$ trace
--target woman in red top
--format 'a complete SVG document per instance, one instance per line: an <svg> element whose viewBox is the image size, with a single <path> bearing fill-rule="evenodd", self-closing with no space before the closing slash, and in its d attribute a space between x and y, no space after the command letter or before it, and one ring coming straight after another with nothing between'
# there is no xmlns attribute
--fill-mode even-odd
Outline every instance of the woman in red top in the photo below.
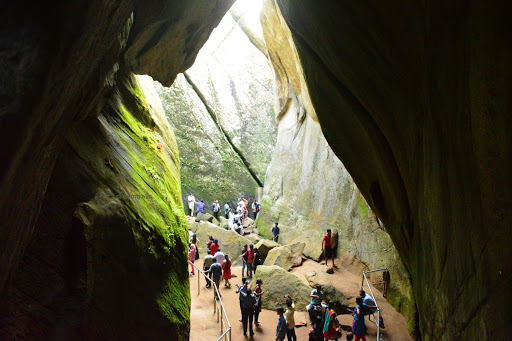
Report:
<svg viewBox="0 0 512 341"><path fill-rule="evenodd" d="M252 278L252 271L254 263L255 255L254 248L253 244L251 244L249 249L243 254L240 256L242 257L246 255L247 255L247 276L248 278Z"/></svg>
<svg viewBox="0 0 512 341"><path fill-rule="evenodd" d="M213 257L217 251L219 247L218 241L216 238L210 246L211 254Z"/></svg>
<svg viewBox="0 0 512 341"><path fill-rule="evenodd" d="M222 264L223 276L224 281L225 279L225 286L229 288L231 285L229 281L232 277L231 274L231 261L226 253L225 258L225 259Z"/></svg>

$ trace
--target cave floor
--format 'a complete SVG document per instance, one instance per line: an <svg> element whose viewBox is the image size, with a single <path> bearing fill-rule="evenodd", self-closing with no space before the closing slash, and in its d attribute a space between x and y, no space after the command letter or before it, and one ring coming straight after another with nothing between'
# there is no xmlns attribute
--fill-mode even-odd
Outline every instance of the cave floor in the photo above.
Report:
<svg viewBox="0 0 512 341"><path fill-rule="evenodd" d="M254 329L255 334L252 338L243 336L243 328L240 319L239 301L235 286L241 282L241 266L232 268L232 274L238 276L231 279L232 288L225 288L222 280L220 290L227 314L232 327L232 341L247 340L257 340L266 341L275 340L275 329L277 321L277 314L273 311L263 309L260 314L261 326ZM192 298L190 341L205 341L216 340L220 335L220 326L213 312L213 298L202 286L198 295L197 277L190 276L191 297ZM383 332L384 340L409 341L413 340L407 332L407 323L404 317L395 310L386 300L378 290L373 289L378 303L381 308L386 328ZM355 298L358 294L362 277L341 267L331 275L333 285L342 291L350 302L350 306L355 306ZM302 266L295 268L291 271L307 284L304 275L308 272L314 272L321 268L326 271L327 267L311 260L305 260ZM352 323L352 315L339 315L338 319L343 327L344 331L340 341L346 339L346 331ZM308 340L309 327L296 327L297 341ZM367 321L367 340L376 340L376 325ZM307 322L306 312L296 311L295 316L296 324L303 324ZM198 260L194 263L198 268L202 268L202 260ZM338 259L335 264L341 264Z"/></svg>

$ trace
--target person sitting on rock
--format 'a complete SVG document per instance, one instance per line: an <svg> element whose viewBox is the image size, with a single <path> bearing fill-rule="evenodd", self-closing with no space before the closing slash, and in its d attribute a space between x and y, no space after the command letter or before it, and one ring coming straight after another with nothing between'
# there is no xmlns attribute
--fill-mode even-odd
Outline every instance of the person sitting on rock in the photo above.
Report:
<svg viewBox="0 0 512 341"><path fill-rule="evenodd" d="M331 245L331 240L332 236L331 233L331 229L327 229L327 234L323 237L322 244L322 252L324 253L325 261L326 266L328 263L328 259L331 258L332 260L332 267L335 268L339 268L335 265L334 261L335 255L334 256L334 251Z"/></svg>
<svg viewBox="0 0 512 341"><path fill-rule="evenodd" d="M310 295L311 299L310 303L307 307L307 311L308 311L311 323L312 324L314 324L316 320L316 316L320 315L321 317L322 313L322 302L324 295L324 294L321 290L321 285L317 284L315 289L313 289ZM315 312L316 309L316 314Z"/></svg>
<svg viewBox="0 0 512 341"><path fill-rule="evenodd" d="M244 234L243 228L240 224L239 221L235 227L235 231L239 234L243 236Z"/></svg>
<svg viewBox="0 0 512 341"><path fill-rule="evenodd" d="M365 314L372 314L378 309L374 308L369 308L371 307L375 307L376 305L376 303L374 299L363 290L360 290L359 295L362 298L363 304L367 306Z"/></svg>
<svg viewBox="0 0 512 341"><path fill-rule="evenodd" d="M272 227L273 242L274 240L277 244L279 238L280 228L278 226L278 222L277 222L276 221L275 226Z"/></svg>

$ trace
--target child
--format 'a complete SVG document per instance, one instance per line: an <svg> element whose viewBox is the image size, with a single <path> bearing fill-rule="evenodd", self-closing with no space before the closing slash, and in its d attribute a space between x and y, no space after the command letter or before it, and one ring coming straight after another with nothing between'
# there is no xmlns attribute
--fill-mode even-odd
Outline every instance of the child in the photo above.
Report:
<svg viewBox="0 0 512 341"><path fill-rule="evenodd" d="M286 331L287 327L286 326L286 322L284 316L284 310L282 306L278 306L280 307L277 307L277 313L279 317L276 329L276 340L281 341L283 341L286 335Z"/></svg>

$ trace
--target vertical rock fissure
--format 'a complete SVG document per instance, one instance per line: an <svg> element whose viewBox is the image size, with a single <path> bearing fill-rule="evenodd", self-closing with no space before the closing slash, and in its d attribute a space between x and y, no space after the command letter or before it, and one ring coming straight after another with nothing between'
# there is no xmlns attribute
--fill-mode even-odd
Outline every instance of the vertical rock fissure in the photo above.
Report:
<svg viewBox="0 0 512 341"><path fill-rule="evenodd" d="M232 140L227 133L220 124L218 120L217 116L215 112L209 105L205 97L200 90L192 80L186 72L183 73L186 82L190 85L201 101L215 124L215 125L227 142L233 151L233 152L240 160L243 165L259 187L263 187L263 184L258 177L255 172L251 168L249 163L239 148L234 144Z"/></svg>

